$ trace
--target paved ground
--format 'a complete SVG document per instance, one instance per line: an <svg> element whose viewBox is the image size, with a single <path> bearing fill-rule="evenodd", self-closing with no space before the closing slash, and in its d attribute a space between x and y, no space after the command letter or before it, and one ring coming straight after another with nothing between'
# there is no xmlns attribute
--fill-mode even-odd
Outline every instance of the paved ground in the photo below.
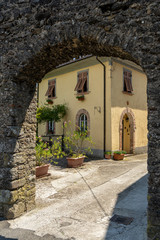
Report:
<svg viewBox="0 0 160 240"><path fill-rule="evenodd" d="M34 210L24 215L17 219L10 221L0 221L0 240L19 240L42 240L66 239L71 240L146 240L146 218L147 196L147 180L146 155L141 155L126 157L124 161L104 160L95 160L86 162L83 167L76 169L70 169L62 167L51 167L50 171L51 175L50 177L37 180L37 192L36 196L37 206ZM126 225L110 221L110 219L114 214L131 218L133 220L130 224Z"/></svg>

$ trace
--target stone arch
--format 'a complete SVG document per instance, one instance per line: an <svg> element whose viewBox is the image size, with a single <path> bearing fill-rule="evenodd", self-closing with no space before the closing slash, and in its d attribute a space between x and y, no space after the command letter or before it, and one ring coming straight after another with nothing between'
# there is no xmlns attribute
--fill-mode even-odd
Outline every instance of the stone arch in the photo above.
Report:
<svg viewBox="0 0 160 240"><path fill-rule="evenodd" d="M131 60L141 65L147 75L148 81L147 87L148 101L148 141L149 198L148 215L150 220L148 231L148 235L152 240L160 231L160 213L156 210L160 208L158 194L160 190L158 177L160 160L159 149L159 145L160 137L158 132L160 111L159 104L159 94L160 88L159 81L160 77L159 58L159 12L157 8L160 0L150 1L121 1L117 0L107 3L102 0L95 0L91 5L89 0L83 1L83 8L82 1L69 1L61 4L61 0L57 3L51 0L47 1L19 1L12 3L11 1L6 4L6 0L1 0L1 35L0 39L1 43L0 100L0 161L1 165L0 172L1 177L0 182L0 193L4 196L1 200L0 215L9 218L13 218L34 207L35 183L34 169L35 165L34 151L36 122L35 116L36 106L36 82L40 82L45 73L56 67L56 66L77 56L89 54L104 56L113 56ZM17 199L13 198L17 189L21 192ZM29 194L22 190L26 187L29 187ZM17 211L19 203L22 211ZM84 9L81 11L76 9Z"/></svg>
<svg viewBox="0 0 160 240"><path fill-rule="evenodd" d="M129 119L130 125L130 149L131 153L134 153L135 151L135 134L136 124L135 117L133 112L130 108L126 107L128 108L124 109L122 113L120 118L119 129L119 147L121 151L122 149L122 132L123 128L122 123L123 118L125 115L126 113Z"/></svg>
<svg viewBox="0 0 160 240"><path fill-rule="evenodd" d="M85 114L87 117L87 123L88 131L90 131L90 117L89 112L85 109L81 109L77 112L76 117L75 121L76 119L75 123L76 121L76 126L79 126L79 119L81 114Z"/></svg>

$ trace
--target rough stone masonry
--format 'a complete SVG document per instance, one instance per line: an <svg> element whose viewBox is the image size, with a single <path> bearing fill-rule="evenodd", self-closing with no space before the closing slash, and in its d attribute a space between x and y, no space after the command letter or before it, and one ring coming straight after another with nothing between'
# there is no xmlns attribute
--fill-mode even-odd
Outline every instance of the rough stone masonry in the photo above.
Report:
<svg viewBox="0 0 160 240"><path fill-rule="evenodd" d="M40 82L45 73L49 71L59 64L81 55L91 54L99 56L113 56L131 60L141 65L147 75L148 81L147 91L148 99L148 128L149 132L148 137L148 168L149 172L148 187L148 239L160 239L160 13L159 0L70 0L0 0L0 7L0 117L0 215L8 219L14 218L33 208L35 204L34 200L35 196L35 158L34 154L36 122L35 118L36 104L36 83Z"/></svg>

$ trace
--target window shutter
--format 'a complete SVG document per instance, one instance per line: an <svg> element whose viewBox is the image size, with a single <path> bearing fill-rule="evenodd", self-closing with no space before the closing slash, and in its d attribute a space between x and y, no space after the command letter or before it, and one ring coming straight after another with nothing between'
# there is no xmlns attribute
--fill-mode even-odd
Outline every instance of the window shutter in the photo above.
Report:
<svg viewBox="0 0 160 240"><path fill-rule="evenodd" d="M80 91L83 91L84 86L86 81L87 81L87 72L84 72L82 75L82 79L81 84L79 88Z"/></svg>
<svg viewBox="0 0 160 240"><path fill-rule="evenodd" d="M78 76L78 80L75 88L74 91L78 91L82 81L82 73L79 73Z"/></svg>
<svg viewBox="0 0 160 240"><path fill-rule="evenodd" d="M83 73L79 73L78 77L78 81L76 87L75 86L75 91L83 91L84 86L87 80L87 77L88 73L86 72L81 72Z"/></svg>
<svg viewBox="0 0 160 240"><path fill-rule="evenodd" d="M54 90L55 86L55 81L50 81L48 84L48 88L46 93L45 96L50 96L51 95L53 90Z"/></svg>
<svg viewBox="0 0 160 240"><path fill-rule="evenodd" d="M133 90L131 79L132 76L130 72L128 71L124 71L124 84L125 82L127 92L132 92Z"/></svg>

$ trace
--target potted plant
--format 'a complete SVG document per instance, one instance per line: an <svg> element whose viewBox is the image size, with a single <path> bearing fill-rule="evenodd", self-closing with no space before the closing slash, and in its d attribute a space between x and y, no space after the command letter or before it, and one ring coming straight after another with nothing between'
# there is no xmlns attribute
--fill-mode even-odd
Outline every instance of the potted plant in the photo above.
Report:
<svg viewBox="0 0 160 240"><path fill-rule="evenodd" d="M88 130L82 131L80 131L79 127L76 126L76 130L73 130L71 127L71 123L69 122L70 123L65 122L64 125L64 129L65 133L64 140L63 138L64 144L65 152L63 151L58 139L58 141L55 141L52 147L52 154L58 158L64 156L66 156L68 167L75 168L81 166L82 166L85 156L86 158L86 153L92 153L90 145L94 144L90 136L88 136ZM88 147L84 147L88 144Z"/></svg>
<svg viewBox="0 0 160 240"><path fill-rule="evenodd" d="M105 155L105 159L111 159L112 153L111 151L107 151L103 154Z"/></svg>
<svg viewBox="0 0 160 240"><path fill-rule="evenodd" d="M83 101L84 99L84 95L79 95L75 97L80 101Z"/></svg>
<svg viewBox="0 0 160 240"><path fill-rule="evenodd" d="M49 163L49 158L52 157L51 151L50 150L47 145L47 143L43 142L41 137L37 137L36 146L35 148L36 152L36 177L39 177L47 175L49 166L48 161Z"/></svg>
<svg viewBox="0 0 160 240"><path fill-rule="evenodd" d="M49 104L53 104L53 100L52 99L48 99L45 101Z"/></svg>
<svg viewBox="0 0 160 240"><path fill-rule="evenodd" d="M126 152L124 151L114 151L114 155L113 156L114 160L123 160L124 158L124 154L126 154Z"/></svg>

